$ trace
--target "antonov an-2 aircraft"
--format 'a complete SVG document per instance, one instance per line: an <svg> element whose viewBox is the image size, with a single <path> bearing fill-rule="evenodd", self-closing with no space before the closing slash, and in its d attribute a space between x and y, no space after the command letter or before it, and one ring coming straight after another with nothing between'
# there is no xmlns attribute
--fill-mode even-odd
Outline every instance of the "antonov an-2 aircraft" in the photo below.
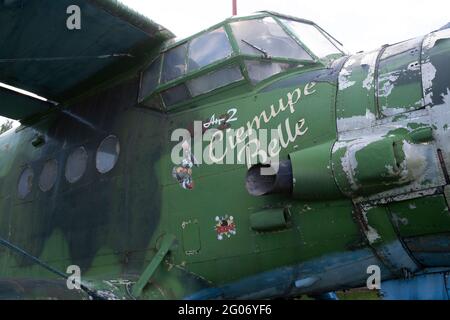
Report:
<svg viewBox="0 0 450 320"><path fill-rule="evenodd" d="M173 33L114 0L1 0L0 5L0 82L36 95L0 88L0 115L20 121L20 126L0 136L0 299L253 299L310 297L333 298L336 291L369 286L386 299L448 299L450 294L450 29L443 29L424 36L349 56L338 41L313 22L272 12L232 17L186 39L175 42ZM217 150L223 145L226 159Z"/></svg>

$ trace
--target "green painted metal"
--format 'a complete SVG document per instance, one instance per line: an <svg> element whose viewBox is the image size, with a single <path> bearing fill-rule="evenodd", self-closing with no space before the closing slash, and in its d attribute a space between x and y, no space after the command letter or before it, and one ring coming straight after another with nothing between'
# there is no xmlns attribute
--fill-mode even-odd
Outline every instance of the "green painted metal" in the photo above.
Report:
<svg viewBox="0 0 450 320"><path fill-rule="evenodd" d="M81 267L83 283L110 299L180 299L188 297L225 298L258 298L295 297L301 294L319 293L365 285L367 267L374 264L381 265L383 280L399 277L404 267L413 272L421 268L425 258L418 253L416 243L407 243L419 237L438 237L441 251L450 227L446 171L450 166L448 78L448 57L450 50L445 34L432 34L408 44L389 46L373 52L309 62L292 59L272 59L271 63L286 62L303 64L275 74L257 83L251 83L245 61L262 61L261 57L241 54L229 28L230 21L260 17L288 17L267 12L226 20L209 29L225 26L234 51L232 56L158 87L155 91L139 95L142 73L160 53L182 42L171 42L167 33L156 31L157 25L123 13L122 7L96 5L92 2L92 14L96 16L118 10L102 28L111 27L122 20L133 28L139 58L130 64L85 66L89 74L77 73L72 80L48 79L48 88L61 98L61 110L47 111L31 103L21 127L0 136L0 236L59 271L76 264ZM205 124L221 130L276 129L282 139L278 160L291 162L293 180L283 193L254 197L246 190L247 162L227 164L218 160L206 164L204 154L188 169L171 160L172 149L180 142L170 137L176 129L186 129L194 139L193 152L198 148L202 151L210 145L211 139L195 140L205 131ZM73 297L52 274L0 247L0 288L10 288L10 280L30 288L24 298L41 298L43 292L50 297ZM168 107L160 101L160 92L232 64L238 65L244 76L243 80ZM120 143L110 153L119 152L116 165L104 174L98 170L102 140L114 135ZM42 187L41 175L46 182L53 176L42 174L49 159L57 162L53 185L49 190ZM71 154L81 147L86 151L85 164L73 168L70 164ZM420 73L412 63L417 60L417 52L408 57L407 50L411 43L421 43ZM294 284L308 278L317 279L309 288L297 288ZM177 172L185 172L192 180L188 187L178 180ZM81 168L85 170L76 181L69 182L66 176ZM92 34L78 41L87 46L97 38ZM158 33L149 41L145 26ZM30 64L30 72L40 72L42 67ZM224 121L234 119L224 127L211 119ZM235 157L236 145L226 149ZM121 49L113 43L108 43L108 49ZM195 122L200 122L200 133L195 131ZM26 51L36 47L33 39ZM1 110L17 111L22 109L9 107ZM421 95L424 104L414 104ZM40 83L33 83L33 88L41 90ZM123 34L114 41L124 41ZM41 40L47 45L51 37ZM42 284L42 291L33 289ZM18 297L13 289L10 296Z"/></svg>
<svg viewBox="0 0 450 320"><path fill-rule="evenodd" d="M423 107L422 94L422 77L420 65L421 49L423 38L417 38L412 40L391 46L385 50L380 58L377 85L378 106L379 112L385 116L389 116L421 108Z"/></svg>
<svg viewBox="0 0 450 320"><path fill-rule="evenodd" d="M250 217L250 225L253 230L261 232L265 232L274 231L287 228L288 226L288 222L290 218L291 214L288 208L280 208L278 209L273 209L265 210L260 212L254 213Z"/></svg>
<svg viewBox="0 0 450 320"><path fill-rule="evenodd" d="M389 209L395 226L402 237L407 237L441 233L448 232L450 225L450 216L447 204L443 195L436 195L438 196L426 197L410 201L400 202L389 205Z"/></svg>
<svg viewBox="0 0 450 320"><path fill-rule="evenodd" d="M368 164L363 166L358 166L357 170L355 173L359 181L367 193L376 193L377 190L382 190L389 187L393 184L400 183L401 175L401 171L400 164L404 158L403 152L401 148L402 143L391 138L388 138L372 143L355 153L357 163Z"/></svg>
<svg viewBox="0 0 450 320"><path fill-rule="evenodd" d="M349 58L343 68L344 72L341 72L341 80L339 83L339 93L337 97L336 108L336 115L338 119L344 118L342 119L358 116L369 116L372 114L377 114L375 102L375 92L373 85L375 82L374 74L375 70L370 68L368 64L373 62L378 53L377 51L369 54L358 54ZM370 60L367 62L362 60L364 59ZM362 87L364 83L366 87Z"/></svg>
<svg viewBox="0 0 450 320"><path fill-rule="evenodd" d="M424 143L429 142L433 140L433 131L431 127L423 127L415 130L409 133L410 139L415 143Z"/></svg>
<svg viewBox="0 0 450 320"><path fill-rule="evenodd" d="M293 168L293 179L294 177L293 193L294 197L306 200L314 200L335 199L343 196L337 186L333 177L332 169L330 163L330 155L334 142L335 141L329 141L318 145L292 153L289 155Z"/></svg>

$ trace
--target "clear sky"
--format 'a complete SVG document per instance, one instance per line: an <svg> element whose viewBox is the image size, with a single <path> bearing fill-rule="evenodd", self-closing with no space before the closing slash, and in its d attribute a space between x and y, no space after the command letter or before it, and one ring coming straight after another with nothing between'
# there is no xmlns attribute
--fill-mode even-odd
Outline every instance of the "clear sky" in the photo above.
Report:
<svg viewBox="0 0 450 320"><path fill-rule="evenodd" d="M386 43L394 43L425 34L437 29L450 22L450 0L429 0L425 1L411 0L300 0L238 0L238 15L248 14L263 10L270 10L314 21L340 41L350 52L365 51L375 49ZM140 0L120 0L124 3L159 23L173 32L179 37L186 37L225 19L232 15L232 0Z"/></svg>
<svg viewBox="0 0 450 320"><path fill-rule="evenodd" d="M270 10L314 21L344 44L348 51L354 53L362 50L367 51L377 48L384 44L391 44L428 33L441 27L450 21L450 0L429 0L425 1L411 0L375 0L369 1L355 0L238 0L238 15L248 14L263 10ZM129 6L164 26L181 38L186 37L225 19L232 14L232 0L120 0Z"/></svg>

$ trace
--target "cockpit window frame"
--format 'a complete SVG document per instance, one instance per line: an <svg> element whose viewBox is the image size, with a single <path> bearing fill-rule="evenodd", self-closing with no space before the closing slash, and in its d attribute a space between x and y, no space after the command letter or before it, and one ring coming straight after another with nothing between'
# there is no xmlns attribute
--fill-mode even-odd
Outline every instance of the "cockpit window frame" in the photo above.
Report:
<svg viewBox="0 0 450 320"><path fill-rule="evenodd" d="M242 21L261 19L269 17L275 21L289 37L293 39L312 59L307 60L279 57L271 57L266 60L276 63L286 63L295 66L307 66L316 65L317 67L326 65L324 60L319 59L281 20L285 19L303 23L307 23L315 26L324 37L331 42L342 55L346 54L341 48L337 47L326 32L312 21L270 12L261 12L253 15L238 17L232 17L213 26L189 37L166 45L160 52L161 60L160 67L159 82L156 88L151 92L145 93L145 97L139 103L147 101L158 96L158 100L162 102L161 109L168 111L179 108L188 103L195 103L199 100L221 92L227 90L233 90L234 87L244 86L249 90L258 85L262 85L271 79L271 77L258 83L252 83L245 63L250 60L264 60L261 54L247 54L241 53L240 49L231 27L231 23ZM223 87L207 92L170 106L166 106L161 96L163 92L179 85L217 70L235 65L239 65L244 80L227 84ZM220 28L224 30L232 49L231 55L195 70L189 71L187 63L189 58L190 44L192 40ZM163 83L162 73L166 53L172 49L187 44L187 48L185 52L185 63L186 72L178 78ZM141 74L141 79L143 74L151 64L150 62ZM335 42L340 43L333 38Z"/></svg>
<svg viewBox="0 0 450 320"><path fill-rule="evenodd" d="M304 21L297 19L275 16L275 19L291 37L295 39L311 56L313 56L316 61L325 60L321 58L313 51L299 38L297 34L290 29L282 20L284 20L296 22L310 25L316 28L319 32L332 46L336 48L337 51L343 55L346 53L334 43L339 41L333 38L327 33L319 26L313 22L305 20Z"/></svg>
<svg viewBox="0 0 450 320"><path fill-rule="evenodd" d="M233 20L228 22L228 26L230 27L231 35L237 44L237 42L236 37L231 29L231 24L242 21L262 20L266 18L271 18L286 34L289 37L302 49L310 56L312 61L318 61L317 57L313 55L307 47L298 41L297 37L293 37L293 34L281 23L277 17L268 15L263 15L261 16L253 16L250 18L245 19L245 18ZM292 61L290 62L296 61L303 62L307 61L310 62L310 60L302 59L291 58L279 56L271 56L270 59L276 62L285 62ZM237 46L238 54L242 56L253 57L261 58L261 54L249 54L242 52L239 43ZM284 61L278 61L282 59Z"/></svg>

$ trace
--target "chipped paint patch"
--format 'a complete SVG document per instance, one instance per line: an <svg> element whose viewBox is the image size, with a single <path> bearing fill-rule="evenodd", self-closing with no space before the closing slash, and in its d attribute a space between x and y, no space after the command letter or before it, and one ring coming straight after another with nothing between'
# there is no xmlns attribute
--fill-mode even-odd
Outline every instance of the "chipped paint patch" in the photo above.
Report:
<svg viewBox="0 0 450 320"><path fill-rule="evenodd" d="M365 55L362 59L361 62L361 66L365 65L369 67L368 74L366 78L363 82L363 88L367 89L369 91L374 88L375 78L374 79L376 64L379 52L379 49L378 51L374 51Z"/></svg>
<svg viewBox="0 0 450 320"><path fill-rule="evenodd" d="M370 144L377 141L381 140L384 136L374 135L372 136L364 137L342 144L335 144L335 146L332 153L334 154L345 146L346 147L346 151L344 155L341 159L341 166L346 175L351 188L355 191L360 190L361 186L356 177L357 176L356 171L358 167L358 162L356 158L356 154Z"/></svg>
<svg viewBox="0 0 450 320"><path fill-rule="evenodd" d="M426 41L425 39L423 47L425 50L429 50L433 48L439 40L446 39L450 38L450 29L445 29L435 32L434 32L428 35Z"/></svg>
<svg viewBox="0 0 450 320"><path fill-rule="evenodd" d="M383 115L390 117L390 116L394 116L400 113L404 113L408 111L408 109L401 107L393 108L395 107L390 107L382 106L382 111Z"/></svg>
<svg viewBox="0 0 450 320"><path fill-rule="evenodd" d="M367 211L363 209L362 214L363 218L367 227L367 230L364 231L367 238L370 244L372 244L379 240L381 240L381 237L376 229L369 225L369 222L367 216Z"/></svg>
<svg viewBox="0 0 450 320"><path fill-rule="evenodd" d="M356 81L350 81L349 78L351 77L352 73L352 72L346 69L343 69L339 75L339 90L344 90L356 84Z"/></svg>
<svg viewBox="0 0 450 320"><path fill-rule="evenodd" d="M427 156L428 148L424 148L420 145L413 145L405 141L403 144L403 151L405 155L405 160L401 163L402 169L402 180L403 182L416 180L420 180L420 177L423 176L427 167Z"/></svg>
<svg viewBox="0 0 450 320"><path fill-rule="evenodd" d="M350 81L350 77L352 76L352 71L351 67L355 64L356 60L357 59L351 58L345 63L345 64L340 73L338 79L339 83L338 83L340 91L344 90L356 84L356 81Z"/></svg>
<svg viewBox="0 0 450 320"><path fill-rule="evenodd" d="M432 104L432 98L433 92L432 94L433 80L435 79L437 70L436 69L432 63L428 60L422 63L422 77L423 89L424 101L426 105Z"/></svg>
<svg viewBox="0 0 450 320"><path fill-rule="evenodd" d="M399 78L401 73L401 71L392 71L394 72L387 73L379 76L379 80L378 96L381 97L388 97L392 92L395 86L395 84Z"/></svg>
<svg viewBox="0 0 450 320"><path fill-rule="evenodd" d="M338 132L342 132L352 130L370 127L372 126L376 119L376 115L373 113L368 109L366 109L366 115L354 116L347 118L341 118L337 119L337 122Z"/></svg>
<svg viewBox="0 0 450 320"><path fill-rule="evenodd" d="M372 201L385 201L386 203L405 200L427 194L434 194L436 188L445 184L445 179L435 149L440 148L443 152L446 164L450 169L450 132L442 129L449 122L450 114L450 88L444 98L446 103L441 106L428 107L405 113L400 117L396 116L375 120L370 125L357 129L352 129L350 120L346 131L339 131L339 140L335 144L332 152L336 166L334 170L342 170L341 172L346 178L346 184L339 187L357 201L367 200ZM355 176L355 170L358 166L355 153L371 143L387 137L396 137L404 141L401 146L401 150L405 155L405 160L401 159L397 171L400 176L396 183L391 181L387 190L376 193L360 198L357 192L360 184ZM433 132L434 141L415 144L401 138L406 134L418 128L418 126L434 127ZM338 119L338 128L343 128L342 119ZM388 174L393 172L394 168L386 167Z"/></svg>

